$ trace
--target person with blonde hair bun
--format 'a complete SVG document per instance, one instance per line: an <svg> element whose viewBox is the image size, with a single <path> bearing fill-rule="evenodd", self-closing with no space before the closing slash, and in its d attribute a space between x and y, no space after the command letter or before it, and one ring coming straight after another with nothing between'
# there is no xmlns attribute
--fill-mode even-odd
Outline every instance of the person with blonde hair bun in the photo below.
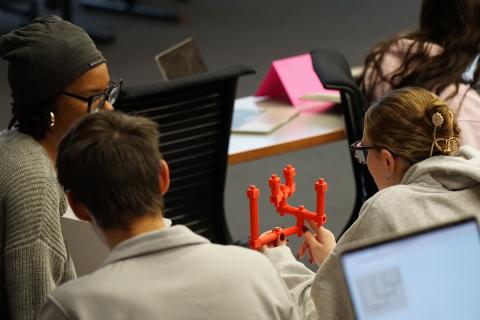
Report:
<svg viewBox="0 0 480 320"><path fill-rule="evenodd" d="M408 87L392 91L371 106L365 115L363 139L353 144L351 148L359 162L367 165L379 189L362 207L358 219L345 233L336 244L333 234L325 228L312 225L312 230L304 233L304 242L299 250L300 256L306 251L320 267L316 275L294 258L290 249L285 245L272 248L265 248L264 252L280 271L300 309L306 319L354 319L353 311L349 303L348 292L342 276L338 253L356 241L370 241L434 225L465 216L475 216L480 219L480 152L470 146L460 146L458 139L460 132L452 111L438 96L424 89Z"/></svg>

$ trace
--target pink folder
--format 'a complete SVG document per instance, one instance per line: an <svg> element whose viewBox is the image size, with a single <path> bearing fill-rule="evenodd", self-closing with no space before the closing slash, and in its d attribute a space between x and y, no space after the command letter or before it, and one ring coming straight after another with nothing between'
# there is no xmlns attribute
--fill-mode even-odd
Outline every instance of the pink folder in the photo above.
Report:
<svg viewBox="0 0 480 320"><path fill-rule="evenodd" d="M255 96L264 96L285 101L302 110L306 110L318 112L323 111L332 107L335 104L331 102L324 102L312 101L301 99L302 95L309 94L328 93L332 94L338 92L335 90L329 90L325 89L314 71L310 54L303 54L296 56L282 59L274 61L257 91Z"/></svg>

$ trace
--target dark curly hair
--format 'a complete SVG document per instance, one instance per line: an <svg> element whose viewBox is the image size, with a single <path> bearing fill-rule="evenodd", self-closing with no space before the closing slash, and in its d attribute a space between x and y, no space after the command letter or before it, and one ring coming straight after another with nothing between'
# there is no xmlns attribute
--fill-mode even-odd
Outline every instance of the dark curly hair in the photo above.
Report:
<svg viewBox="0 0 480 320"><path fill-rule="evenodd" d="M50 123L51 119L50 112L52 113L53 99L50 99L34 104L18 104L14 102L12 104L12 112L13 116L9 124L8 129L15 127L21 132L29 135L36 140L40 140L44 138L48 130L50 130Z"/></svg>

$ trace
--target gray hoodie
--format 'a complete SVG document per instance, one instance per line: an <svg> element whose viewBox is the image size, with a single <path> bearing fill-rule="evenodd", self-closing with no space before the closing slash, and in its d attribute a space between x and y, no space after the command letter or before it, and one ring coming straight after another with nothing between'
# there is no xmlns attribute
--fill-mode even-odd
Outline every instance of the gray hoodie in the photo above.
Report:
<svg viewBox="0 0 480 320"><path fill-rule="evenodd" d="M315 275L294 258L289 248L283 247L269 249L265 253L278 268L306 319L354 319L341 269L338 253L355 242L367 240L371 241L457 219L463 216L475 216L480 220L480 152L468 146L462 146L455 157L443 156L435 156L414 165L407 170L400 184L379 191L363 205L358 219L341 238L333 252L322 265Z"/></svg>

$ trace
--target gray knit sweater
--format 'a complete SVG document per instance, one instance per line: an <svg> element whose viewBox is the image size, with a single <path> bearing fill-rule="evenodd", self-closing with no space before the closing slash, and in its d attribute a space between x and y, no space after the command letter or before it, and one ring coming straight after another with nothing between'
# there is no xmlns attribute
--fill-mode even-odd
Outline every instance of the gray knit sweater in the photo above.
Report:
<svg viewBox="0 0 480 320"><path fill-rule="evenodd" d="M56 173L44 149L32 138L15 130L0 132L0 245L2 252L0 259L0 319L35 319L38 310L50 292L62 283L76 277L74 268L61 230L60 217L66 212L66 203L65 196L56 178Z"/></svg>

